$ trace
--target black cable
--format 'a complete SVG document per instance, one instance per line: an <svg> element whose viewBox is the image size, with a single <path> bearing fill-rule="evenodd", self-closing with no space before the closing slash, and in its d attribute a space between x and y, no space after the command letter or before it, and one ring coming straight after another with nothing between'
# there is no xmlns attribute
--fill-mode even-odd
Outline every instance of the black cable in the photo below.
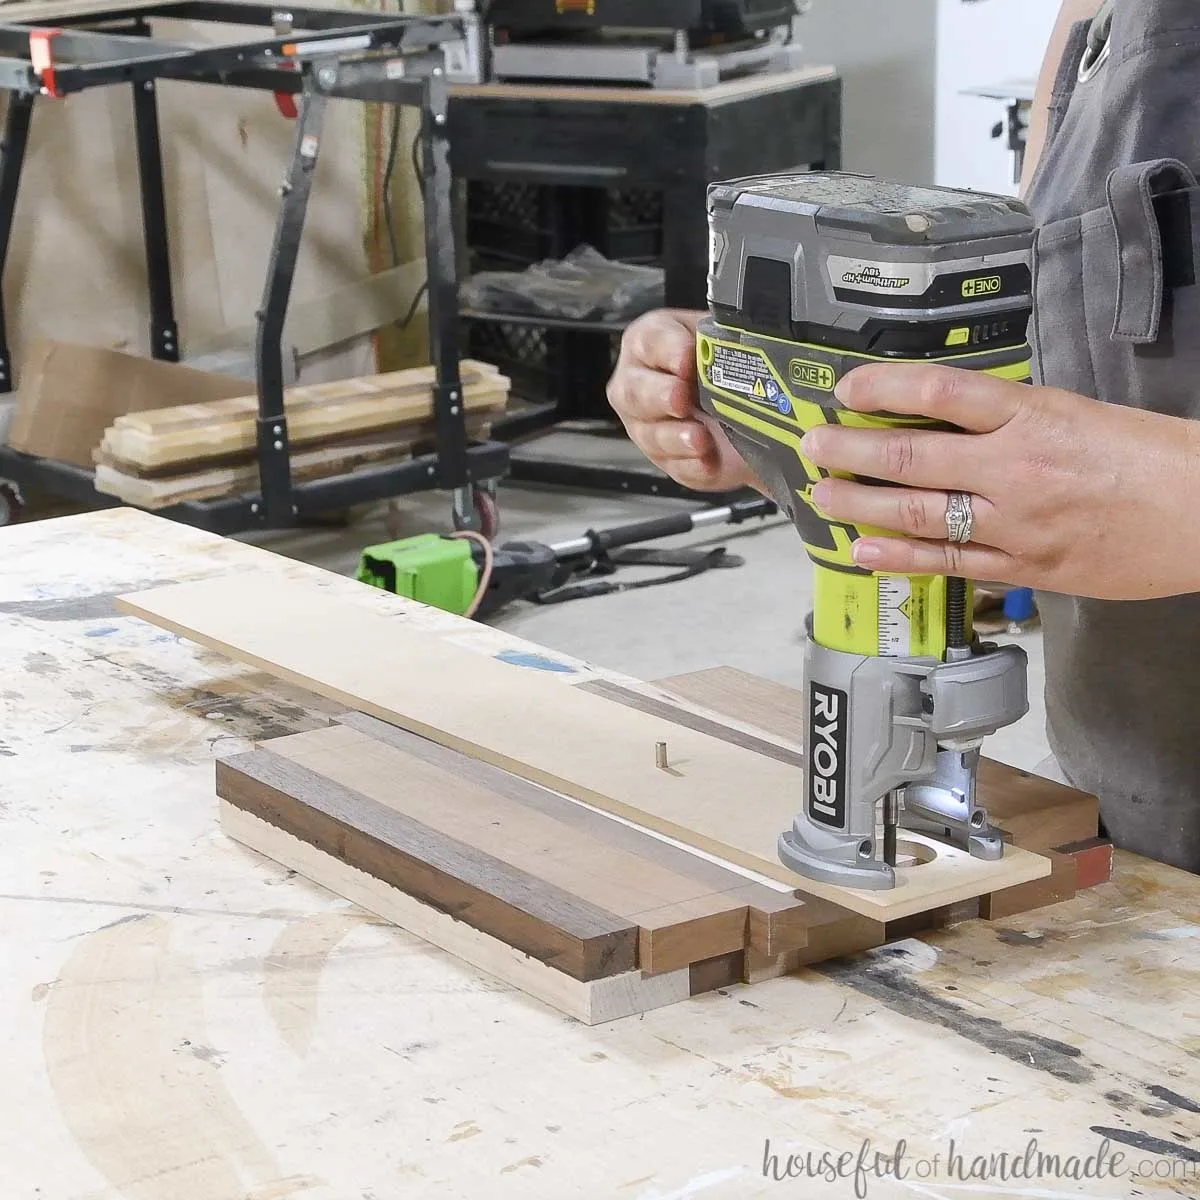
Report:
<svg viewBox="0 0 1200 1200"><path fill-rule="evenodd" d="M382 184L382 200L386 229L393 268L401 266L393 207L393 185L401 126L401 107L393 104L388 149ZM425 182L418 156L421 134L419 128L411 147L410 156L414 172L419 185L419 196L423 209L425 202L424 188ZM404 330L411 324L428 289L428 277L416 293L404 317L395 323L397 329ZM484 8L490 7L490 1Z"/></svg>
<svg viewBox="0 0 1200 1200"><path fill-rule="evenodd" d="M401 330L406 329L414 318L422 300L428 291L428 278L422 284L415 295L405 316L399 321L395 323L397 328Z"/></svg>
<svg viewBox="0 0 1200 1200"><path fill-rule="evenodd" d="M383 179L382 194L385 221L391 253L393 267L400 266L397 235L394 222L392 185L397 155L401 121L401 108L397 105L392 107L392 118L388 152Z"/></svg>
<svg viewBox="0 0 1200 1200"><path fill-rule="evenodd" d="M399 106L393 106L388 151L383 179L382 200L386 227L393 268L400 266L400 260L393 208L393 181L398 152L398 146L401 122L401 111ZM411 324L428 289L428 279L426 279L416 293L405 316L395 323L397 329L404 330ZM420 140L419 130L412 143L410 156L419 186L419 195L424 208L424 178L419 166L418 151Z"/></svg>
<svg viewBox="0 0 1200 1200"><path fill-rule="evenodd" d="M410 153L413 170L419 185L419 194L423 208L425 200L424 190L425 186L425 180L418 153L420 145L421 135L419 129L413 140Z"/></svg>

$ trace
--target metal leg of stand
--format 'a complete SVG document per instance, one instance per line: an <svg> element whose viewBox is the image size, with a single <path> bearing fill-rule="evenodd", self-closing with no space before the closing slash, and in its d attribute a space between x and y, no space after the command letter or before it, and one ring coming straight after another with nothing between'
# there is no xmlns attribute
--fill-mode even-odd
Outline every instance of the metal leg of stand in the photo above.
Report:
<svg viewBox="0 0 1200 1200"><path fill-rule="evenodd" d="M9 249L21 174L26 149L34 99L34 94L14 93L9 94L3 139L0 149L0 285L3 281L3 275ZM14 375L8 343L2 291L0 286L0 393L11 392L14 386Z"/></svg>
<svg viewBox="0 0 1200 1200"><path fill-rule="evenodd" d="M170 269L168 229L165 208L163 166L154 80L132 83L132 88L151 319L150 324L151 354L157 359L175 362L179 359L178 333L174 310Z"/></svg>
<svg viewBox="0 0 1200 1200"><path fill-rule="evenodd" d="M705 183L689 183L668 188L664 193L663 263L665 271L665 303L672 308L700 309L706 306L708 259L708 233Z"/></svg>
<svg viewBox="0 0 1200 1200"><path fill-rule="evenodd" d="M292 500L289 447L284 405L284 377L282 355L282 336L317 159L328 97L312 88L310 75L305 82L290 170L281 189L282 202L268 262L267 278L258 319L255 357L258 401L257 438L262 503L256 515L270 526L281 527L291 524L297 512Z"/></svg>
<svg viewBox="0 0 1200 1200"><path fill-rule="evenodd" d="M477 529L480 523L474 500L468 460L465 409L460 372L457 248L454 221L453 181L450 168L447 123L448 92L444 75L438 68L428 82L421 129L424 178L425 235L428 276L428 311L431 358L436 380L433 392L438 485L454 493L454 523L460 528Z"/></svg>

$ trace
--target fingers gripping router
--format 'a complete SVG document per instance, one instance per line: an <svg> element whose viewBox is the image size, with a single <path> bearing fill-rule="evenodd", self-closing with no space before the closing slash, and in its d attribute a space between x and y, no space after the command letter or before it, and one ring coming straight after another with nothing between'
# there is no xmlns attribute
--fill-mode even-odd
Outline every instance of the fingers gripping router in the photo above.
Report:
<svg viewBox="0 0 1200 1200"><path fill-rule="evenodd" d="M807 729L803 806L778 844L781 861L802 875L849 887L885 890L896 885L897 826L932 834L986 859L1001 858L1004 844L975 797L982 738L1018 720L1028 710L1026 653L1018 647L983 644L973 635L971 583L948 577L876 575L855 565L850 548L859 535L887 532L851 527L825 518L814 506L810 490L826 474L801 456L800 438L819 423L872 427L929 426L929 420L854 413L841 407L832 392L840 377L869 361L935 361L1024 381L1030 377L1032 217L1015 199L957 191L909 187L838 172L746 178L709 187L710 315L699 327L697 352L701 405L719 423L782 509L791 516L815 565L815 597L805 661Z"/></svg>

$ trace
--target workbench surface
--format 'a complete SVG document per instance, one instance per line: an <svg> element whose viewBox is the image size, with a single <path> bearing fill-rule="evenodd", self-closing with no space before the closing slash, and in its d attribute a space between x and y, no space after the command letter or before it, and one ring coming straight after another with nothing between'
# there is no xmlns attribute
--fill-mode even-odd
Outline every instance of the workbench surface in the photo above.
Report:
<svg viewBox="0 0 1200 1200"><path fill-rule="evenodd" d="M266 738L323 726L333 706L115 611L112 597L132 589L259 566L304 577L315 570L132 511L112 511L0 530L0 907L0 1195L5 1200L279 1200L391 1200L402 1197L627 1197L632 1200L769 1196L854 1197L860 1146L871 1143L859 1197L1200 1195L1200 880L1121 854L1115 881L1069 903L991 925L980 921L750 988L727 989L635 1018L587 1029L230 842L217 829L212 758ZM409 618L482 653L529 652L530 670L556 666L564 687L595 675L586 665L542 655L508 635L424 609ZM1033 1181L967 1178L977 1156L1024 1156L1031 1141L1058 1160ZM845 1179L763 1178L767 1140L782 1175L790 1155L844 1155ZM875 1176L873 1153L891 1154L905 1140L904 1180ZM1098 1180L1076 1177L1106 1138L1113 1139ZM370 607L406 604L348 581L343 586Z"/></svg>

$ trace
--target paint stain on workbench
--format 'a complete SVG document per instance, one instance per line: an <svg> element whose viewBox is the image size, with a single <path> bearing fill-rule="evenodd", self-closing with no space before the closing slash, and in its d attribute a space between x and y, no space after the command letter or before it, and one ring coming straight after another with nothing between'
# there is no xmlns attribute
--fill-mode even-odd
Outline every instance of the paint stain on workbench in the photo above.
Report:
<svg viewBox="0 0 1200 1200"><path fill-rule="evenodd" d="M1183 1145L1142 1132L1101 1126L1091 1126L1089 1130L1099 1136L1110 1140L1148 1153L1192 1163L1200 1163L1200 1151Z"/></svg>
<svg viewBox="0 0 1200 1200"><path fill-rule="evenodd" d="M325 1181L319 1177L311 1175L295 1175L273 1181L267 1184L253 1188L246 1193L246 1200L285 1200L301 1192L323 1186Z"/></svg>
<svg viewBox="0 0 1200 1200"><path fill-rule="evenodd" d="M1078 991L1086 991L1094 987L1094 977L1087 972L1081 971L1061 971L1038 978L1025 980L1024 986L1034 993L1053 999L1064 999Z"/></svg>
<svg viewBox="0 0 1200 1200"><path fill-rule="evenodd" d="M27 673L48 677L56 676L62 673L64 669L57 659L45 652L40 651L27 654L24 659L23 668Z"/></svg>
<svg viewBox="0 0 1200 1200"><path fill-rule="evenodd" d="M1154 1103L1148 1103L1121 1089L1113 1089L1104 1093L1104 1097L1116 1111L1123 1113L1136 1109L1141 1115L1162 1118L1170 1117L1177 1111L1200 1113L1200 1105L1172 1090L1160 1085L1146 1086L1147 1093L1154 1098ZM1191 1140L1182 1134L1182 1140Z"/></svg>
<svg viewBox="0 0 1200 1200"><path fill-rule="evenodd" d="M1160 930L1147 930L1136 932L1133 936L1139 940L1161 941L1169 942L1194 939L1200 937L1200 926L1194 925L1186 925Z"/></svg>
<svg viewBox="0 0 1200 1200"><path fill-rule="evenodd" d="M161 580L151 581L139 581L113 590L73 597L0 602L0 614L25 617L48 622L56 622L111 618L119 616L116 604L117 596L159 585Z"/></svg>
<svg viewBox="0 0 1200 1200"><path fill-rule="evenodd" d="M997 930L995 935L998 940L1007 945L1022 946L1043 946L1047 940L1046 935L1041 932L1034 932L1028 933L1023 931L1003 928Z"/></svg>
<svg viewBox="0 0 1200 1200"><path fill-rule="evenodd" d="M273 1157L241 1113L213 1066L178 1049L205 1031L200 972L169 945L171 926L163 917L149 915L113 925L79 939L48 993L42 1041L48 1076L63 1119L82 1153L117 1193L143 1200L174 1200L187 1195L213 1200L246 1200L248 1179L271 1181L263 1195L286 1196L298 1190L294 1179L280 1192L281 1174Z"/></svg>
<svg viewBox="0 0 1200 1200"><path fill-rule="evenodd" d="M160 697L174 708L188 711L211 720L220 720L228 726L228 732L253 741L266 740L326 727L329 718L314 715L301 706L245 691L235 684L225 692L206 687L180 688L173 686Z"/></svg>
<svg viewBox="0 0 1200 1200"><path fill-rule="evenodd" d="M576 673L575 668L567 664L544 655L528 652L512 650L508 650L500 653L495 656L498 660L512 665L555 673Z"/></svg>
<svg viewBox="0 0 1200 1200"><path fill-rule="evenodd" d="M543 1160L540 1156L532 1155L501 1168L500 1173L505 1174L513 1173L524 1167L529 1167L538 1168L542 1165Z"/></svg>
<svg viewBox="0 0 1200 1200"><path fill-rule="evenodd" d="M179 1049L183 1052L189 1053L198 1060L216 1067L224 1065L225 1060L221 1052L207 1046L194 1044L186 1038Z"/></svg>
<svg viewBox="0 0 1200 1200"><path fill-rule="evenodd" d="M832 961L815 968L819 972L883 1004L891 1010L924 1023L941 1026L978 1045L1022 1065L1034 1068L1066 1082L1085 1083L1094 1079L1093 1069L1083 1062L1081 1050L1064 1042L1008 1027L996 1019L972 1015L953 1001L927 990L907 973L881 961L845 959Z"/></svg>
<svg viewBox="0 0 1200 1200"><path fill-rule="evenodd" d="M767 1071L760 1071L749 1067L745 1072L747 1077L765 1086L781 1097L792 1100L815 1100L832 1098L845 1100L848 1094L847 1089L832 1090L815 1086L791 1086L783 1075Z"/></svg>
<svg viewBox="0 0 1200 1200"><path fill-rule="evenodd" d="M1200 1115L1200 1104L1172 1090L1160 1085L1153 1085L1148 1088L1149 1093L1174 1108Z"/></svg>

